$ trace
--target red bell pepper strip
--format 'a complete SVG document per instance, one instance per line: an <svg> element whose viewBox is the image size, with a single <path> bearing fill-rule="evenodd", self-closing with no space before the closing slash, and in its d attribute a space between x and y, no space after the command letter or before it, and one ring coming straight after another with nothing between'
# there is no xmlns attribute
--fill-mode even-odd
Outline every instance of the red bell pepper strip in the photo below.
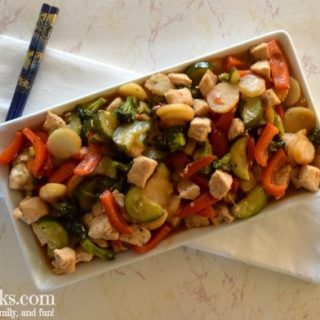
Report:
<svg viewBox="0 0 320 320"><path fill-rule="evenodd" d="M226 62L226 68L229 72L232 68L243 69L247 69L248 67L248 63L245 61L238 58L234 56L228 56Z"/></svg>
<svg viewBox="0 0 320 320"><path fill-rule="evenodd" d="M40 174L38 175L43 176L44 176L48 178L52 175L53 167L52 157L50 153L48 151L47 154L45 162Z"/></svg>
<svg viewBox="0 0 320 320"><path fill-rule="evenodd" d="M281 104L274 107L274 108L277 113L280 117L282 120L284 117L284 110L282 105Z"/></svg>
<svg viewBox="0 0 320 320"><path fill-rule="evenodd" d="M47 143L48 138L49 136L47 132L43 131L35 131L34 133L38 136L39 136L42 142Z"/></svg>
<svg viewBox="0 0 320 320"><path fill-rule="evenodd" d="M208 207L203 209L198 212L197 215L199 215L203 217L209 218L213 218L213 217L217 216L217 212L214 210L212 206L210 206Z"/></svg>
<svg viewBox="0 0 320 320"><path fill-rule="evenodd" d="M59 166L51 175L49 179L49 182L52 183L62 183L68 180L73 174L74 168L75 170L76 165L74 162L70 161L68 161Z"/></svg>
<svg viewBox="0 0 320 320"><path fill-rule="evenodd" d="M261 180L262 184L263 187L266 192L267 193L278 199L284 196L286 191L287 185L277 185L272 182L272 178L277 171L286 164L287 160L286 153L282 150L284 149L280 149L275 153L273 154L268 163L267 167L263 169L261 176Z"/></svg>
<svg viewBox="0 0 320 320"><path fill-rule="evenodd" d="M227 135L227 133L223 130L219 128L215 127L210 135L210 143L212 146L214 154L215 154L220 158L222 157L228 152L229 148L229 141Z"/></svg>
<svg viewBox="0 0 320 320"><path fill-rule="evenodd" d="M100 201L105 210L108 217L112 226L116 229L121 233L126 234L130 234L133 232L133 228L127 224L127 223L122 216L115 202L114 198L112 194L109 190L105 190L100 196Z"/></svg>
<svg viewBox="0 0 320 320"><path fill-rule="evenodd" d="M263 167L267 167L268 155L268 147L273 138L279 131L274 125L268 122L264 129L263 130L255 147L255 159L257 163Z"/></svg>
<svg viewBox="0 0 320 320"><path fill-rule="evenodd" d="M34 177L38 177L40 176L40 172L45 163L47 154L47 149L45 144L41 139L40 137L35 134L32 130L28 128L24 128L23 133L32 144L35 150L35 158L28 161L27 166L29 170Z"/></svg>
<svg viewBox="0 0 320 320"><path fill-rule="evenodd" d="M247 145L247 158L250 168L253 164L255 159L255 145L254 138L252 136L248 136Z"/></svg>
<svg viewBox="0 0 320 320"><path fill-rule="evenodd" d="M167 224L164 224L159 230L151 239L149 242L144 245L139 247L137 246L133 247L133 249L136 253L143 254L150 251L156 247L159 243L171 233L172 229L172 227Z"/></svg>
<svg viewBox="0 0 320 320"><path fill-rule="evenodd" d="M216 158L216 156L212 155L207 155L187 165L183 171L182 170L181 176L182 178L187 179L189 178L199 171L203 168L207 166L213 162Z"/></svg>
<svg viewBox="0 0 320 320"><path fill-rule="evenodd" d="M21 132L16 132L15 135L14 139L11 142L0 154L0 163L1 165L8 164L12 161L19 152L21 148L23 141L23 136Z"/></svg>
<svg viewBox="0 0 320 320"><path fill-rule="evenodd" d="M75 175L74 175L68 180L67 185L67 192L69 197L72 198L73 196L74 191L79 184L83 181L84 177Z"/></svg>
<svg viewBox="0 0 320 320"><path fill-rule="evenodd" d="M274 86L279 90L284 89L289 89L290 85L289 74L289 68L286 60L283 53L275 40L271 40L268 44L269 51L271 57L269 61L271 70L272 77L274 82Z"/></svg>
<svg viewBox="0 0 320 320"><path fill-rule="evenodd" d="M88 147L81 147L80 151L73 155L72 158L73 159L78 160L82 160L88 153Z"/></svg>
<svg viewBox="0 0 320 320"><path fill-rule="evenodd" d="M88 152L80 163L76 166L74 170L74 174L80 176L84 176L90 174L95 168L98 164L102 156L102 148L100 145L94 144L90 144L88 148Z"/></svg>
<svg viewBox="0 0 320 320"><path fill-rule="evenodd" d="M202 177L197 174L194 174L190 179L193 183L197 184L200 188L201 192L207 191L208 189L208 180L206 180L206 179Z"/></svg>
<svg viewBox="0 0 320 320"><path fill-rule="evenodd" d="M184 167L190 162L187 156L184 152L178 152L169 155L166 160L166 164L171 167L175 168L179 168Z"/></svg>
<svg viewBox="0 0 320 320"><path fill-rule="evenodd" d="M230 128L232 121L233 120L236 109L237 108L233 108L232 110L226 113L220 115L220 116L217 122L216 123L216 127L225 130L227 133Z"/></svg>
<svg viewBox="0 0 320 320"><path fill-rule="evenodd" d="M239 180L235 177L233 177L233 179L231 187L231 191L236 192L237 192L237 191L239 187Z"/></svg>
<svg viewBox="0 0 320 320"><path fill-rule="evenodd" d="M191 202L186 205L181 209L177 215L178 217L183 218L197 213L203 209L204 209L214 204L219 201L218 200L212 197L209 192L206 192L195 199Z"/></svg>

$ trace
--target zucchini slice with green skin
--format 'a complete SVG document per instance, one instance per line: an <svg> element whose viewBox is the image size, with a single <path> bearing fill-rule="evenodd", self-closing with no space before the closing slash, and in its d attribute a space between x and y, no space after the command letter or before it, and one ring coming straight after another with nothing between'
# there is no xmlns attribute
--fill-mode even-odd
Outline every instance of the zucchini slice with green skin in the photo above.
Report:
<svg viewBox="0 0 320 320"><path fill-rule="evenodd" d="M67 122L67 127L68 127L73 130L79 135L81 134L82 126L81 119L75 114L77 113L72 112L66 116L65 119Z"/></svg>
<svg viewBox="0 0 320 320"><path fill-rule="evenodd" d="M263 107L262 102L260 97L255 97L253 98L247 98L243 106L241 107L240 114L245 126L245 127L249 129L259 125L263 118Z"/></svg>
<svg viewBox="0 0 320 320"><path fill-rule="evenodd" d="M195 85L199 83L202 77L208 69L213 69L213 64L209 62L205 61L201 61L203 62L197 62L190 66L185 70L185 72L193 82L193 85Z"/></svg>
<svg viewBox="0 0 320 320"><path fill-rule="evenodd" d="M53 250L58 249L65 247L69 245L69 237L67 232L63 225L57 221L52 219L44 218L46 219L41 219L34 223L32 227L35 234L37 235L38 239L42 241L47 244L47 254L49 258L53 258Z"/></svg>
<svg viewBox="0 0 320 320"><path fill-rule="evenodd" d="M113 136L113 142L117 145L119 149L125 152L129 155L134 157L141 154L145 148L144 143L145 138L147 133L151 127L150 121L135 121L132 123L123 125L119 127L114 131Z"/></svg>
<svg viewBox="0 0 320 320"><path fill-rule="evenodd" d="M230 152L230 162L232 170L235 175L241 179L248 181L250 177L249 172L249 166L247 158L247 143L248 137L245 136L240 138L235 141L231 147Z"/></svg>
<svg viewBox="0 0 320 320"><path fill-rule="evenodd" d="M91 208L97 200L96 191L99 185L99 178L98 176L94 176L86 179L82 182L79 185L75 190L74 195L75 200L78 202L80 207L85 211L90 211Z"/></svg>
<svg viewBox="0 0 320 320"><path fill-rule="evenodd" d="M241 76L240 78L240 73L238 69L234 68L233 67L230 71L229 79L230 83L230 84L235 85L239 84L240 80Z"/></svg>
<svg viewBox="0 0 320 320"><path fill-rule="evenodd" d="M108 156L103 156L98 164L94 170L93 173L94 174L104 175L113 179L116 179L117 177L117 169L115 165L113 163L115 162Z"/></svg>
<svg viewBox="0 0 320 320"><path fill-rule="evenodd" d="M234 207L232 207L231 211L233 215L240 219L248 218L253 216L259 213L265 206L267 202L267 195L261 185L255 187L252 191L250 191L248 195L237 203L236 203Z"/></svg>
<svg viewBox="0 0 320 320"><path fill-rule="evenodd" d="M161 217L166 211L158 204L149 199L146 195L143 189L136 187L132 187L128 192L125 197L125 207L128 215L130 219L134 222L147 222L155 220Z"/></svg>
<svg viewBox="0 0 320 320"><path fill-rule="evenodd" d="M114 131L117 128L118 124L118 119L116 113L103 110L99 110L93 119L93 129L103 138L107 139L111 139Z"/></svg>

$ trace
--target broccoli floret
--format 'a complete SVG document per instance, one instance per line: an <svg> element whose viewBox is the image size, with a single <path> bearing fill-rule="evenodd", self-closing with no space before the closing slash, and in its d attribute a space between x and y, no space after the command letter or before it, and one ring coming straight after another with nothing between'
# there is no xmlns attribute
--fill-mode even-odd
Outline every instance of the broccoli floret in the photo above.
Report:
<svg viewBox="0 0 320 320"><path fill-rule="evenodd" d="M285 146L285 142L281 139L277 140L275 140L271 141L271 142L268 147L268 151L271 153L275 152L279 149L283 148Z"/></svg>
<svg viewBox="0 0 320 320"><path fill-rule="evenodd" d="M126 100L123 105L116 109L116 113L120 122L123 123L129 123L134 121L136 117L138 105L137 100L135 97L129 96Z"/></svg>
<svg viewBox="0 0 320 320"><path fill-rule="evenodd" d="M309 138L312 142L318 145L320 145L320 128L317 128L313 130L310 135Z"/></svg>
<svg viewBox="0 0 320 320"><path fill-rule="evenodd" d="M139 103L137 109L137 113L140 114L144 114L149 115L150 111L151 111L149 106L146 102L142 101L139 101Z"/></svg>
<svg viewBox="0 0 320 320"><path fill-rule="evenodd" d="M129 171L131 164L127 164L117 161L113 160L112 162L112 166L118 171L118 170L123 173L127 173L125 172Z"/></svg>
<svg viewBox="0 0 320 320"><path fill-rule="evenodd" d="M177 127L172 127L167 130L160 136L158 138L156 143L159 148L173 152L181 151L184 147L186 144L186 137L185 128L181 126L175 126Z"/></svg>
<svg viewBox="0 0 320 320"><path fill-rule="evenodd" d="M99 109L105 105L107 101L103 98L101 97L91 103L83 105L80 105L76 106L75 111L77 115L82 121L86 119L91 119Z"/></svg>
<svg viewBox="0 0 320 320"><path fill-rule="evenodd" d="M227 172L231 171L231 155L232 154L228 153L225 155L220 159L214 161L212 165L215 170L220 170L227 171Z"/></svg>
<svg viewBox="0 0 320 320"><path fill-rule="evenodd" d="M101 259L106 260L114 260L115 258L115 253L111 250L99 247L95 244L88 238L85 239L81 241L81 246L85 251L98 257Z"/></svg>
<svg viewBox="0 0 320 320"><path fill-rule="evenodd" d="M71 217L76 215L78 214L80 210L74 203L69 200L62 200L60 201L52 204L51 207L51 214L55 216L58 216L67 215Z"/></svg>

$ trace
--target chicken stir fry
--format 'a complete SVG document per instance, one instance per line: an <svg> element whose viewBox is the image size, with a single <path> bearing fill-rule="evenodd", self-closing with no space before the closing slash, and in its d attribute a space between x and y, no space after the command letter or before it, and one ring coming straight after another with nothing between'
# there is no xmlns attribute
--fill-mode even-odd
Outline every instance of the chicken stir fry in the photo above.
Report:
<svg viewBox="0 0 320 320"><path fill-rule="evenodd" d="M65 274L75 272L77 263L87 263L94 259L113 260L118 253L128 250L141 254L150 251L177 228L211 227L254 216L262 210L271 199L279 200L291 191L303 189L313 192L318 191L320 180L320 133L314 112L308 107L299 83L290 72L283 50L275 40L254 47L244 54L211 61L198 61L182 72L154 74L142 84L128 83L118 89L116 96L99 98L60 115L49 112L42 126L35 129L25 128L16 134L14 140L0 155L0 163L10 165L8 182L10 189L20 191L23 197L13 213L14 217L29 225L41 245L45 248L55 274Z"/></svg>

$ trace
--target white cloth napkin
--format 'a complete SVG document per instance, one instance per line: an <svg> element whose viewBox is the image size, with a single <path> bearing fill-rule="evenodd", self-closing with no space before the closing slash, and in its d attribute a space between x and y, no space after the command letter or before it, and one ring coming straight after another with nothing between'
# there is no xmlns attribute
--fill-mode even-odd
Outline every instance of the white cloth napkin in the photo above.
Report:
<svg viewBox="0 0 320 320"><path fill-rule="evenodd" d="M281 272L320 283L320 195L310 196L307 201L302 202L294 199L279 211L270 213L242 223L233 225L217 232L213 231L211 235L191 244L191 247L238 260L275 271ZM105 87L110 84L119 82L136 77L138 74L109 65L95 62L51 49L47 49L24 113L25 114L63 102ZM10 103L28 44L8 37L0 36L0 121L3 120Z"/></svg>

